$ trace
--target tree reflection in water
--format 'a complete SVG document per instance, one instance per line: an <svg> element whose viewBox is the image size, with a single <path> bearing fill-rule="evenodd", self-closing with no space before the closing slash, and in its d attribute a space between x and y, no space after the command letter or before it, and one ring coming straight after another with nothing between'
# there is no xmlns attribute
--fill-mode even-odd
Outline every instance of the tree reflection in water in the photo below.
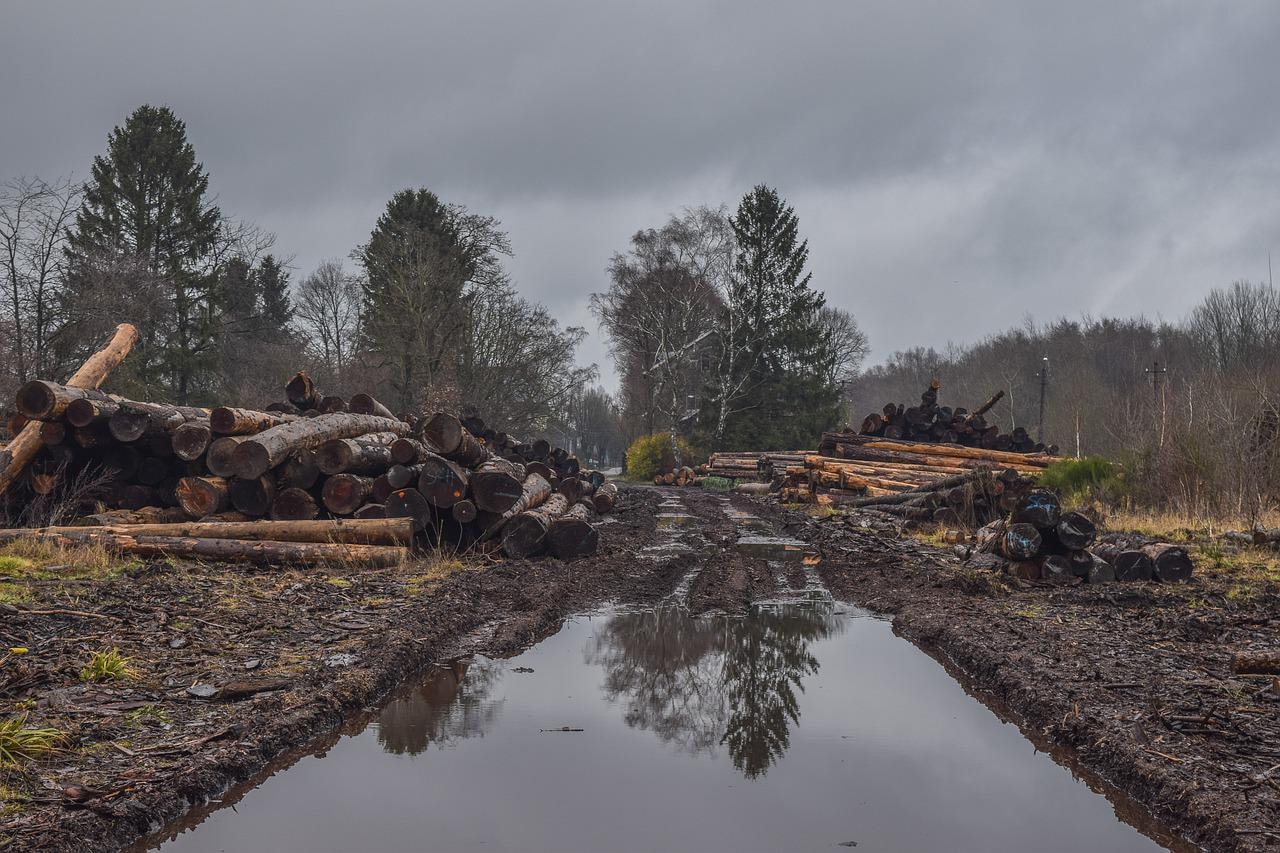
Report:
<svg viewBox="0 0 1280 853"><path fill-rule="evenodd" d="M604 689L610 701L624 703L624 718L629 726L653 731L662 740L688 752L714 754L719 746L726 746L736 768L747 778L761 777L787 751L791 724L799 722L798 692L803 692L802 678L818 672L818 661L808 650L810 642L842 631L844 626L829 607L788 605L752 611L748 617L706 616L694 618L676 608L618 614L608 621L585 652L588 663L601 665L606 673Z"/></svg>
<svg viewBox="0 0 1280 853"><path fill-rule="evenodd" d="M379 713L377 739L386 751L396 754L418 755L433 743L442 748L462 739L481 736L500 710L503 701L490 698L502 673L502 665L497 661L477 660L472 662L458 661L447 667L439 668L412 688L388 702Z"/></svg>

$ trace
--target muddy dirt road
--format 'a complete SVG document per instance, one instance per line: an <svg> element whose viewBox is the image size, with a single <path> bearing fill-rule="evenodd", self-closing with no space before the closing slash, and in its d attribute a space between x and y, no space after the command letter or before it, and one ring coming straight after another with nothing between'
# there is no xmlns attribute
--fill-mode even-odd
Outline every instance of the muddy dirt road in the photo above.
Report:
<svg viewBox="0 0 1280 853"><path fill-rule="evenodd" d="M254 773L281 754L328 736L426 666L468 655L507 656L557 632L564 618L605 604L683 603L690 612L746 613L752 604L822 586L840 600L893 616L895 628L949 665L968 686L1043 743L1069 746L1067 757L1104 775L1175 830L1215 849L1262 849L1280 829L1274 771L1279 700L1268 683L1229 675L1229 646L1247 637L1275 639L1274 593L1229 601L1210 572L1180 589L1147 585L1068 589L1022 586L969 570L940 552L866 532L839 520L814 520L753 498L632 487L604 529L599 557L570 564L506 562L477 567L443 564L405 575L380 572L330 577L153 564L130 576L68 592L54 585L33 585L23 606L6 611L0 642L32 651L2 675L6 711L23 709L34 723L67 731L67 752L50 761L5 775L0 835L13 849L100 850L123 846ZM83 684L74 676L87 649L115 647L134 662L135 677L127 682ZM245 683L268 690L224 691L228 683ZM83 801L73 803L62 790L77 784Z"/></svg>

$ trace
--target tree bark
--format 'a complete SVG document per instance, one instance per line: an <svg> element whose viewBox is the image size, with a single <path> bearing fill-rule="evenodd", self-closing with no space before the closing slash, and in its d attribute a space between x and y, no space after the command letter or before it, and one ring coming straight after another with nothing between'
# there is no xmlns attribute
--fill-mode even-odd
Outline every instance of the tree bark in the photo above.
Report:
<svg viewBox="0 0 1280 853"><path fill-rule="evenodd" d="M149 506L136 510L112 510L92 515L83 516L72 521L71 527L93 527L126 524L146 524L188 522L190 517L179 507L168 507Z"/></svg>
<svg viewBox="0 0 1280 853"><path fill-rule="evenodd" d="M569 560L592 555L597 551L599 537L598 532L590 522L592 510L584 504L578 503L551 522L547 530L546 541L549 551L558 559Z"/></svg>
<svg viewBox="0 0 1280 853"><path fill-rule="evenodd" d="M57 419L63 416L70 405L77 400L87 400L93 402L113 402L115 397L94 387L75 387L44 380L33 380L20 387L15 399L15 409L28 419L44 421Z"/></svg>
<svg viewBox="0 0 1280 853"><path fill-rule="evenodd" d="M229 407L219 407L211 410L209 418L211 430L217 435L250 435L297 420L301 416L275 412L263 412L246 409Z"/></svg>
<svg viewBox="0 0 1280 853"><path fill-rule="evenodd" d="M556 493L547 498L543 504L515 515L502 528L502 548L505 555L512 558L526 558L536 555L544 549L547 530L553 519L566 512L571 502L563 495Z"/></svg>
<svg viewBox="0 0 1280 853"><path fill-rule="evenodd" d="M363 435L357 438L341 438L328 441L318 447L315 452L317 466L321 472L327 475L342 473L374 474L384 472L392 463L390 444L399 437L393 431Z"/></svg>
<svg viewBox="0 0 1280 853"><path fill-rule="evenodd" d="M489 451L471 433L464 428L458 418L446 413L436 413L423 425L422 434L430 443L439 449L439 455L456 462L468 468L477 468L489 458Z"/></svg>
<svg viewBox="0 0 1280 853"><path fill-rule="evenodd" d="M138 339L137 329L129 324L120 324L107 344L87 360L66 383L70 388L98 388L130 351ZM7 460L0 472L0 495L4 494L42 447L39 426L33 422L23 427L5 449L4 456Z"/></svg>
<svg viewBox="0 0 1280 853"><path fill-rule="evenodd" d="M1263 651L1244 651L1233 653L1231 667L1233 673L1242 674L1280 675L1280 651L1271 650Z"/></svg>
<svg viewBox="0 0 1280 853"><path fill-rule="evenodd" d="M296 421L281 425L247 438L236 448L233 463L237 475L244 479L252 479L260 476L281 463L291 453L302 448L315 448L332 439L349 438L376 432L404 433L409 428L404 423L374 416L345 413L334 413Z"/></svg>
<svg viewBox="0 0 1280 853"><path fill-rule="evenodd" d="M164 536L226 539L231 540L358 544L375 545L409 545L413 537L412 523L407 519L364 520L335 519L307 521L273 521L261 520L242 522L216 521L212 522L190 521L167 523L114 523L92 528L96 531L123 536ZM61 534L75 533L84 530L84 525L41 527L42 532ZM27 528L0 531L0 540L10 537Z"/></svg>
<svg viewBox="0 0 1280 853"><path fill-rule="evenodd" d="M399 419L390 410L370 395L363 393L359 393L351 397L350 401L349 410L354 413L373 415L390 419Z"/></svg>
<svg viewBox="0 0 1280 853"><path fill-rule="evenodd" d="M614 509L618 495L618 489L615 483L610 482L606 482L592 495L591 500L596 512L603 514L610 512Z"/></svg>

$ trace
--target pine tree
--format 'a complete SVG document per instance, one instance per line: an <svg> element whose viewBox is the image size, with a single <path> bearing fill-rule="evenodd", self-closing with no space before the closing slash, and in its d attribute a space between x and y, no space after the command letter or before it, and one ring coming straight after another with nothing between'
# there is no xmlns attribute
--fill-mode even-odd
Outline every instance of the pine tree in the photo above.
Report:
<svg viewBox="0 0 1280 853"><path fill-rule="evenodd" d="M800 238L798 216L772 188L760 184L745 195L731 221L738 247L733 301L746 340L754 342L749 356L740 369L752 372L750 399L726 430L726 446L759 449L780 449L812 444L818 434L833 423L837 414L838 391L829 380L834 354L829 331L819 318L825 296L809 287L811 276L805 269L808 257L807 241Z"/></svg>
<svg viewBox="0 0 1280 853"><path fill-rule="evenodd" d="M167 308L162 319L143 319L146 361L141 370L142 380L156 391L185 403L200 381L208 378L217 359L216 340L221 323L217 278L206 264L219 236L222 216L218 207L205 200L209 179L186 136L185 124L168 108L143 105L109 134L107 155L96 157L84 193L84 202L70 236L71 300L79 288L88 299L94 285L86 279L91 260L106 256L127 257L140 263L148 273L165 281Z"/></svg>
<svg viewBox="0 0 1280 853"><path fill-rule="evenodd" d="M268 254L261 261L256 272L256 279L261 302L261 328L265 331L279 335L292 335L291 326L295 312L290 296L289 273L273 255Z"/></svg>

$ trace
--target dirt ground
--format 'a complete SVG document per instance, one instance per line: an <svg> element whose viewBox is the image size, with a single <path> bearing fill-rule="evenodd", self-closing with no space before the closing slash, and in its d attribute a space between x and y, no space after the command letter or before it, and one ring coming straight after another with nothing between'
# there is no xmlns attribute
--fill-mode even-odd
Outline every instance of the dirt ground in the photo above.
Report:
<svg viewBox="0 0 1280 853"><path fill-rule="evenodd" d="M102 850L123 847L253 774L286 751L322 741L413 673L463 654L510 654L554 632L565 616L609 601L651 603L681 595L691 610L741 612L755 602L804 585L806 571L815 571L836 598L893 616L896 629L945 661L1036 738L1067 747L1074 762L1104 776L1176 831L1201 844L1221 850L1262 850L1280 836L1279 793L1271 774L1280 771L1280 695L1272 679L1231 676L1228 657L1236 648L1277 646L1277 588L1269 582L1242 586L1236 576L1207 567L1186 585L1132 584L1069 588L1019 584L963 566L947 552L863 530L847 517L816 520L765 501L734 495L731 505L762 517L769 527L810 543L822 556L816 569L743 556L730 548L739 528L725 513L725 498L692 490L630 488L603 530L601 553L591 560L477 563L435 559L399 572L284 572L153 562L94 579L63 577L54 566L31 578L0 574L0 713L63 733L57 754L0 773L0 847L15 850ZM636 551L669 539L654 520L671 500L682 501L694 517L680 535L689 549L637 560ZM128 662L124 678L86 681L82 672L95 652L115 650Z"/></svg>

